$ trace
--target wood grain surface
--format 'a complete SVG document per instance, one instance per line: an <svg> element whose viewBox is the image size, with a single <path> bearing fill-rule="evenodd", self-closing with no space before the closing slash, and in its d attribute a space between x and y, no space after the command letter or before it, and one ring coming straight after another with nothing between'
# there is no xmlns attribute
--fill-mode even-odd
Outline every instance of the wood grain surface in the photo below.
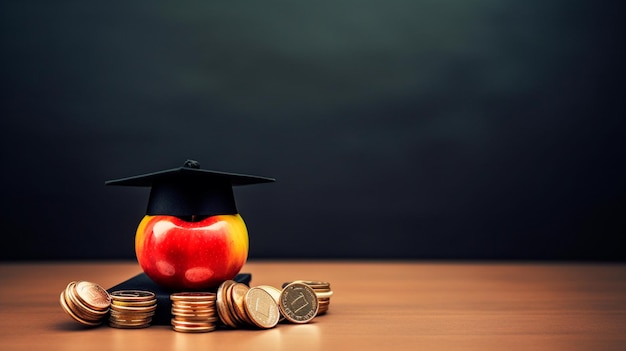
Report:
<svg viewBox="0 0 626 351"><path fill-rule="evenodd" d="M626 265L605 263L479 262L286 261L249 261L242 271L252 273L252 286L264 284L279 287L285 282L298 279L329 281L334 292L328 313L302 325L283 323L270 330L221 330L197 334L177 333L167 326L156 326L135 330L117 329L108 327L84 328L65 314L59 303L59 295L71 280L88 280L108 288L142 271L135 262L58 262L2 263L0 269L0 350L227 350L559 350L626 350Z"/></svg>

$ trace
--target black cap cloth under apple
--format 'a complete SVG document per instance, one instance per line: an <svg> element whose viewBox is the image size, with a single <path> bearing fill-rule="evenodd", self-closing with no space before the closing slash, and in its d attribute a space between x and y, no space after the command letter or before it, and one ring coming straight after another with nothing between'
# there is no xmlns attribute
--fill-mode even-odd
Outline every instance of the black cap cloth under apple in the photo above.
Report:
<svg viewBox="0 0 626 351"><path fill-rule="evenodd" d="M201 169L199 162L192 160L187 160L182 167L124 178L106 181L104 185L151 187L146 214L151 215L170 215L184 218L194 216L202 217L223 214L238 214L233 192L233 186L245 185L274 182L274 178Z"/></svg>

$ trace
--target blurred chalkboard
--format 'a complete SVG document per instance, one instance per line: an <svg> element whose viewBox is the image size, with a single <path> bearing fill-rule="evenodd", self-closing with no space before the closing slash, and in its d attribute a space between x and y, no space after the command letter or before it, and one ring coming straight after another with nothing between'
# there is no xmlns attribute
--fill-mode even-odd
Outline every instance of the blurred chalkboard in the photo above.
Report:
<svg viewBox="0 0 626 351"><path fill-rule="evenodd" d="M2 133L1 221L4 227L3 259L110 259L134 257L134 230L145 212L147 190L104 187L105 180L180 166L188 158L199 160L203 168L276 177L277 183L236 189L238 207L250 230L250 258L345 258L626 260L617 239L625 233L626 189L624 30L621 1L512 1L508 0L378 1L135 1L26 1L0 1L0 74Z"/></svg>

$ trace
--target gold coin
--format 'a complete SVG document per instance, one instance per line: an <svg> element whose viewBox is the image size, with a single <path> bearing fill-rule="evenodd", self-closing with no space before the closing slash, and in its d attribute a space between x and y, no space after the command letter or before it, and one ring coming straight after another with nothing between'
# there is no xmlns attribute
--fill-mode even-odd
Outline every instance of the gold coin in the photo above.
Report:
<svg viewBox="0 0 626 351"><path fill-rule="evenodd" d="M202 327L215 325L210 321L208 320L183 320L175 318L171 319L171 324L176 326L193 327Z"/></svg>
<svg viewBox="0 0 626 351"><path fill-rule="evenodd" d="M65 296L65 292L61 292L60 297L60 303L64 311L73 319L84 325L89 326L97 326L101 324L101 321L91 321L83 319L76 315L70 308L67 304Z"/></svg>
<svg viewBox="0 0 626 351"><path fill-rule="evenodd" d="M216 308L216 304L208 305L189 305L179 304L173 303L175 304L171 304L172 308L176 308L180 310L194 311L199 310L215 310Z"/></svg>
<svg viewBox="0 0 626 351"><path fill-rule="evenodd" d="M235 296L233 294L234 289L239 283L231 284L226 288L224 294L225 294L224 298L226 305L228 308L229 315L237 327L244 326L246 323L247 325L245 313L241 315L237 312L234 299ZM244 295L245 297L245 292Z"/></svg>
<svg viewBox="0 0 626 351"><path fill-rule="evenodd" d="M196 333L209 332L215 330L216 328L215 326L197 327L196 327L195 327L173 326L173 330L179 332L192 333Z"/></svg>
<svg viewBox="0 0 626 351"><path fill-rule="evenodd" d="M112 299L111 305L122 306L129 306L136 307L149 306L156 305L157 301L156 299L149 300L143 301L123 301Z"/></svg>
<svg viewBox="0 0 626 351"><path fill-rule="evenodd" d="M177 314L204 314L215 313L216 315L216 309L214 308L196 309L192 309L178 308L174 306L171 308L171 312Z"/></svg>
<svg viewBox="0 0 626 351"><path fill-rule="evenodd" d="M76 315L85 320L90 321L99 321L106 317L107 310L100 311L94 310L85 305L78 300L74 293L73 285L68 285L68 289L65 290L64 298L67 305Z"/></svg>
<svg viewBox="0 0 626 351"><path fill-rule="evenodd" d="M201 307L195 308L191 308L183 306L182 307L177 305L172 305L171 309L175 309L178 311L188 313L201 312L214 311L216 310L216 306Z"/></svg>
<svg viewBox="0 0 626 351"><path fill-rule="evenodd" d="M155 314L155 310L144 310L146 311L138 310L137 311L121 310L111 309L110 314L113 315L153 315Z"/></svg>
<svg viewBox="0 0 626 351"><path fill-rule="evenodd" d="M244 299L244 304L246 312L251 321L258 327L267 329L275 326L279 322L280 314L278 307L270 293L260 288L252 287L247 292Z"/></svg>
<svg viewBox="0 0 626 351"><path fill-rule="evenodd" d="M152 318L152 316L139 317L137 316L111 316L110 321L121 323L121 322L136 323L143 322L141 323L146 323L151 322Z"/></svg>
<svg viewBox="0 0 626 351"><path fill-rule="evenodd" d="M148 306L132 307L134 306L121 306L111 305L111 310L121 312L152 312L156 310L156 305Z"/></svg>
<svg viewBox="0 0 626 351"><path fill-rule="evenodd" d="M328 298L332 297L333 293L332 291L326 292L321 292L315 291L315 293L319 300L320 299Z"/></svg>
<svg viewBox="0 0 626 351"><path fill-rule="evenodd" d="M200 307L200 308L204 307L208 307L215 306L216 302L217 301L172 301L172 305L175 305L188 308L193 308Z"/></svg>
<svg viewBox="0 0 626 351"><path fill-rule="evenodd" d="M130 323L131 324L112 322L110 320L109 325L110 327L122 329L137 329L146 328L150 326L150 323L136 323L138 324Z"/></svg>
<svg viewBox="0 0 626 351"><path fill-rule="evenodd" d="M145 314L140 314L134 313L136 314L126 313L116 314L111 312L111 315L109 316L109 320L113 319L122 320L139 320L152 319L153 316L154 318L154 313Z"/></svg>
<svg viewBox="0 0 626 351"><path fill-rule="evenodd" d="M66 291L64 295L65 303L68 307L75 315L84 320L89 321L97 322L98 320L102 318L103 317L93 314L89 313L89 311L78 306L71 299Z"/></svg>
<svg viewBox="0 0 626 351"><path fill-rule="evenodd" d="M194 310L178 309L174 306L171 310L172 315L173 314L180 315L216 315L216 313L215 309L198 310Z"/></svg>
<svg viewBox="0 0 626 351"><path fill-rule="evenodd" d="M239 318L243 324L252 325L253 323L250 318L247 314L245 309L244 302L245 296L250 288L246 285L242 283L237 283L232 286L231 295L231 299L234 312Z"/></svg>
<svg viewBox="0 0 626 351"><path fill-rule="evenodd" d="M172 303L172 307L175 307L181 309L193 310L202 309L214 309L216 305L215 303L192 304L183 303L179 301L179 302Z"/></svg>
<svg viewBox="0 0 626 351"><path fill-rule="evenodd" d="M182 292L178 293L174 293L169 296L172 301L198 301L196 300L205 301L214 301L216 298L216 293L208 292Z"/></svg>
<svg viewBox="0 0 626 351"><path fill-rule="evenodd" d="M108 309L111 302L111 298L107 291L97 284L91 282L85 281L77 281L74 286L73 292L78 299L79 300L90 308L94 310L98 310L100 311Z"/></svg>
<svg viewBox="0 0 626 351"><path fill-rule="evenodd" d="M118 290L110 293L111 300L130 302L141 302L155 300L156 296L154 292L143 290Z"/></svg>
<svg viewBox="0 0 626 351"><path fill-rule="evenodd" d="M302 280L296 280L293 282L298 282L306 284L310 286L315 289L330 289L330 283L325 281Z"/></svg>
<svg viewBox="0 0 626 351"><path fill-rule="evenodd" d="M217 307L218 315L221 321L226 325L233 328L237 328L237 324L233 320L233 318L230 314L228 303L226 299L226 292L228 289L228 287L236 283L235 281L231 280L227 280L220 284L216 293L216 303Z"/></svg>
<svg viewBox="0 0 626 351"><path fill-rule="evenodd" d="M130 325L145 324L149 324L152 322L152 318L137 319L129 318L124 318L120 319L116 318L110 318L108 323L113 323Z"/></svg>
<svg viewBox="0 0 626 351"><path fill-rule="evenodd" d="M294 323L307 323L315 317L319 308L319 303L314 290L308 284L297 282L292 282L283 288L281 293L279 307L282 314L286 319Z"/></svg>
<svg viewBox="0 0 626 351"><path fill-rule="evenodd" d="M174 315L174 319L179 320L177 321L196 322L215 323L219 321L219 318L214 314L210 314L212 315L194 315L190 316L184 315Z"/></svg>
<svg viewBox="0 0 626 351"><path fill-rule="evenodd" d="M257 287L262 289L268 292L273 297L276 302L277 306L279 304L280 294L281 294L281 290L273 286L267 285L259 285L255 287ZM281 313L279 308L279 312L281 315L279 321L280 322L284 320L284 318L282 315L282 311Z"/></svg>
<svg viewBox="0 0 626 351"><path fill-rule="evenodd" d="M76 282L72 282L68 284L65 293L66 301L71 308L76 312L81 312L81 313L89 316L93 316L94 319L100 318L105 315L108 311L108 309L94 309L87 305L82 300L78 298L76 290Z"/></svg>

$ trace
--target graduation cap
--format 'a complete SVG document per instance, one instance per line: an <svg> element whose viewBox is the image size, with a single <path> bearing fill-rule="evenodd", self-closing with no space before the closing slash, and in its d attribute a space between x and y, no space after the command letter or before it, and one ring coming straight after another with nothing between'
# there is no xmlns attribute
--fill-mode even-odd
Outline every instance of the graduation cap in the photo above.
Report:
<svg viewBox="0 0 626 351"><path fill-rule="evenodd" d="M234 214L238 213L235 202L232 186L246 185L273 182L273 178L201 169L199 162L192 160L187 160L182 167L124 178L106 181L104 185L151 187L146 215L170 215L185 218L205 217L222 214Z"/></svg>

